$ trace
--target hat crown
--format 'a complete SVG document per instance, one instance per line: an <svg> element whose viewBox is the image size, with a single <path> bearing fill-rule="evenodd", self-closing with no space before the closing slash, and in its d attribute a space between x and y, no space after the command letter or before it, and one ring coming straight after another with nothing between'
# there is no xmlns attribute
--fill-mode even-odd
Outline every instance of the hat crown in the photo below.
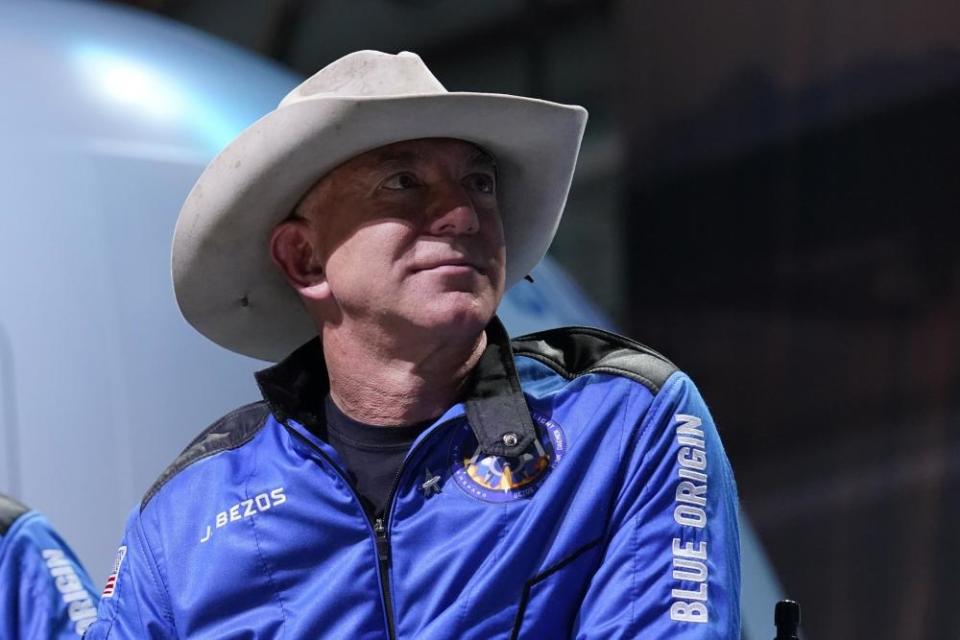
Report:
<svg viewBox="0 0 960 640"><path fill-rule="evenodd" d="M365 50L349 54L329 64L295 88L280 102L279 107L306 100L322 97L378 97L445 93L446 90L417 54L404 51L396 55L370 50Z"/></svg>

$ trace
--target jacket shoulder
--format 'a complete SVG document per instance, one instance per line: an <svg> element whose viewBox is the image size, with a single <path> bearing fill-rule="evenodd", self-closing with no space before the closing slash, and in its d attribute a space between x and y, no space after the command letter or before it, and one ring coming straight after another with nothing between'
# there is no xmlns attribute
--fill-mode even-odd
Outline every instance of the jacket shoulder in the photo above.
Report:
<svg viewBox="0 0 960 640"><path fill-rule="evenodd" d="M219 419L199 434L163 472L145 494L140 505L141 512L157 492L172 478L194 463L220 452L238 448L250 441L265 423L270 411L265 401L260 401L240 407Z"/></svg>
<svg viewBox="0 0 960 640"><path fill-rule="evenodd" d="M567 379L571 379L591 373L605 373L622 376L644 385L653 393L657 393L669 377L678 370L674 364L660 353L640 343L610 332L590 327L564 327L521 336L513 340L514 355L529 357L545 364Z"/></svg>
<svg viewBox="0 0 960 640"><path fill-rule="evenodd" d="M30 510L28 507L8 496L0 493L0 536L5 535L19 518Z"/></svg>

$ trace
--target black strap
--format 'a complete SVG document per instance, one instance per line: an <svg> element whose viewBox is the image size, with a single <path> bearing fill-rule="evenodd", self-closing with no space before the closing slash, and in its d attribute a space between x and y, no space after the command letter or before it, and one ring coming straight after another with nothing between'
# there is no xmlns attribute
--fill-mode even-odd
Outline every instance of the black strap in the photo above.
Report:
<svg viewBox="0 0 960 640"><path fill-rule="evenodd" d="M521 390L508 334L498 319L494 318L486 329L488 341L486 349L473 373L472 387L466 402L467 417L482 452L488 455L512 457L519 456L533 443L536 433L525 398Z"/></svg>

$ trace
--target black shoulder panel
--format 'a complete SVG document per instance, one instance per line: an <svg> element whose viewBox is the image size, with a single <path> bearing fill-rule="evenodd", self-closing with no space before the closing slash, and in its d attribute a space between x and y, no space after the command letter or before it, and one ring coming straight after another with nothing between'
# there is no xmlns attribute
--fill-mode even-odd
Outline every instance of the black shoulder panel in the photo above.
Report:
<svg viewBox="0 0 960 640"><path fill-rule="evenodd" d="M250 440L265 423L269 410L265 402L259 401L239 408L221 418L206 429L189 444L170 466L164 471L147 492L141 502L141 511L166 482L191 464L222 451L236 449Z"/></svg>
<svg viewBox="0 0 960 640"><path fill-rule="evenodd" d="M0 494L0 536L5 535L19 517L30 510L29 508L8 496Z"/></svg>
<svg viewBox="0 0 960 640"><path fill-rule="evenodd" d="M585 327L565 327L522 336L513 341L514 354L535 359L549 366L568 379L591 373L606 373L623 376L645 385L654 393L658 392L669 376L677 370L676 366L662 355L642 344L612 333L598 329Z"/></svg>

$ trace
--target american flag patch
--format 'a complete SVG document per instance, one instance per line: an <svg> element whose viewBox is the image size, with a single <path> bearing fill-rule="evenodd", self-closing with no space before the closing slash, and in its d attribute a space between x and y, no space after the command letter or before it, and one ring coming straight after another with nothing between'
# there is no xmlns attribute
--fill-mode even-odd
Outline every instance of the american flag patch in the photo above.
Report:
<svg viewBox="0 0 960 640"><path fill-rule="evenodd" d="M108 577L103 591L101 595L102 598L108 598L114 596L117 581L121 566L126 555L127 549L126 545L118 548L118 549L111 573Z"/></svg>

